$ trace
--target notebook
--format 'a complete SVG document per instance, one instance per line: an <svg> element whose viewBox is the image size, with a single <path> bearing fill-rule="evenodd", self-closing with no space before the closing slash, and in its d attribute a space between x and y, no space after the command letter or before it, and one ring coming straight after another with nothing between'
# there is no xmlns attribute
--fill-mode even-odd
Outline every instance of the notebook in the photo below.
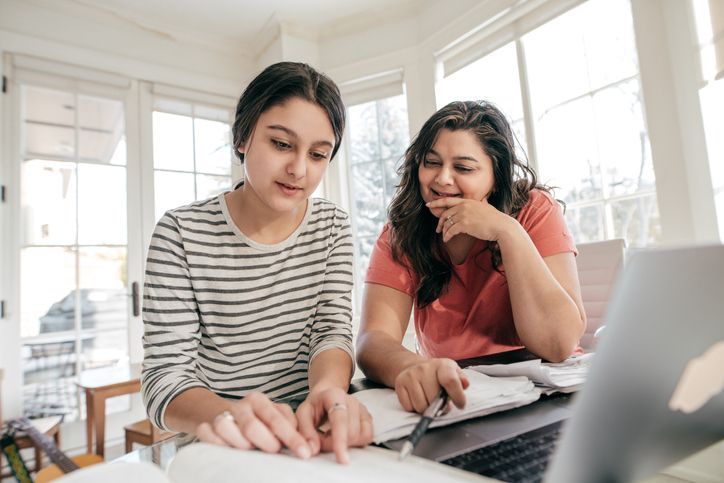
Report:
<svg viewBox="0 0 724 483"><path fill-rule="evenodd" d="M470 384L466 391L466 405L462 410L451 405L449 411L432 422L430 428L438 427L481 416L511 409L529 404L540 398L540 392L529 378L521 376L517 377L493 377L468 369L464 370ZM366 406L373 418L374 424L374 443L380 443L394 439L406 437L413 431L421 416L404 410L394 390L387 388L375 388L356 392L352 395Z"/></svg>
<svg viewBox="0 0 724 483"><path fill-rule="evenodd" d="M568 395L545 397L532 405L429 432L416 450L416 454L462 468L472 468L489 454L493 460L508 462L507 452L517 455L535 453L530 446L548 446L548 455L543 463L534 463L529 474L504 477L505 481L540 481L544 474L547 481L558 483L606 481L630 481L640 479L724 438L724 301L724 246L715 246L643 251L634 254L617 282L605 319L606 328L582 390L572 398ZM500 477L513 469L527 467L525 456L496 472L481 473ZM526 451L504 449L508 443L528 445ZM556 445L549 444L558 432L563 435ZM398 449L401 443L393 440L386 445Z"/></svg>

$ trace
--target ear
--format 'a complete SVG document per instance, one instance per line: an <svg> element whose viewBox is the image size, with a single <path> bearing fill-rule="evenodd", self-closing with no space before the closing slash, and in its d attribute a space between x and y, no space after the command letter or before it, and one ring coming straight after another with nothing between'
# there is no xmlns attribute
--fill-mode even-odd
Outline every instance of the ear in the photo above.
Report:
<svg viewBox="0 0 724 483"><path fill-rule="evenodd" d="M241 143L237 149L239 153L244 154L245 154L245 145Z"/></svg>

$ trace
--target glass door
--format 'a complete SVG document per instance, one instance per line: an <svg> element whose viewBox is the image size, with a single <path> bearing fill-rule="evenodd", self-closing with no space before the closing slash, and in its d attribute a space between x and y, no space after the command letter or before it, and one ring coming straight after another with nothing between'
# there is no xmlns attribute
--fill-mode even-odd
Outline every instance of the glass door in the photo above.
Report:
<svg viewBox="0 0 724 483"><path fill-rule="evenodd" d="M131 305L128 295L128 269L127 167L124 101L121 97L113 98L31 85L21 85L21 187L20 312L21 322L24 413L30 416L64 414L67 421L79 417L79 402L74 384L74 376L83 369L113 365L128 361L128 327Z"/></svg>

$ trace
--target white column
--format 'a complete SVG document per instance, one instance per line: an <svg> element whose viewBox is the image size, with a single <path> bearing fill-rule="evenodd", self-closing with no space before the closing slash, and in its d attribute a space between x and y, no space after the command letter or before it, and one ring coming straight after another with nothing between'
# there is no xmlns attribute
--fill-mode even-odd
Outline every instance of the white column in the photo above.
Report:
<svg viewBox="0 0 724 483"><path fill-rule="evenodd" d="M432 55L421 50L420 55L404 64L404 78L408 108L410 138L417 134L424 123L436 110L435 82L437 77L437 65Z"/></svg>
<svg viewBox="0 0 724 483"><path fill-rule="evenodd" d="M715 39L714 43L716 59L716 72L715 79L724 79L724 0L709 0L709 7L712 30L712 39Z"/></svg>
<svg viewBox="0 0 724 483"><path fill-rule="evenodd" d="M701 80L694 21L689 1L632 0L632 7L644 100L645 113L651 145L664 244L677 244L718 242L717 221L701 111L698 96Z"/></svg>
<svg viewBox="0 0 724 483"><path fill-rule="evenodd" d="M0 299L5 300L5 317L0 320L0 367L4 367L4 380L2 384L2 396L3 418L8 419L20 416L22 411L22 378L19 297L20 263L19 257L20 229L18 217L20 198L20 164L18 158L19 123L20 119L18 85L11 82L12 78L10 59L0 47L0 75L7 75L7 93L0 95L0 183L6 187L5 202L0 203L0 277Z"/></svg>

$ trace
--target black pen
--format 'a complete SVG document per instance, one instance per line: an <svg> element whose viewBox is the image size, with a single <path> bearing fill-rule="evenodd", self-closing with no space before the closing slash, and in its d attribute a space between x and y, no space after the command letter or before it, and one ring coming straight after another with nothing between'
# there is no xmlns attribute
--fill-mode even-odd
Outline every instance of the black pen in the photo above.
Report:
<svg viewBox="0 0 724 483"><path fill-rule="evenodd" d="M402 460L411 454L415 447L426 431L429 425L435 417L439 416L447 405L448 400L448 396L445 390L442 388L438 394L421 416L421 418L408 438L403 445L400 451L399 459Z"/></svg>

